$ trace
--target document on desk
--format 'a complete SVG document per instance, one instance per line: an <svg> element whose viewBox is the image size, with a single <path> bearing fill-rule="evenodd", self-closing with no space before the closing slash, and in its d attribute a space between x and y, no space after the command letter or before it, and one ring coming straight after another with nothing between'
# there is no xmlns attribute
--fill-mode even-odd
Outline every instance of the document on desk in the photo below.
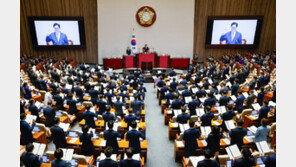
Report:
<svg viewBox="0 0 296 167"><path fill-rule="evenodd" d="M105 147L106 145L106 140L101 140L99 147L100 146Z"/></svg>
<svg viewBox="0 0 296 167"><path fill-rule="evenodd" d="M225 144L230 145L230 140L226 138L222 139Z"/></svg>
<svg viewBox="0 0 296 167"><path fill-rule="evenodd" d="M233 101L237 100L235 99L237 98L233 95L230 96Z"/></svg>
<svg viewBox="0 0 296 167"><path fill-rule="evenodd" d="M43 155L46 147L46 144L42 144L44 143L40 144L39 149L37 154L41 156Z"/></svg>
<svg viewBox="0 0 296 167"><path fill-rule="evenodd" d="M226 147L226 151L230 158L231 159L238 158L236 157L241 157L241 152L240 152L238 147L235 143L235 145L233 145Z"/></svg>
<svg viewBox="0 0 296 167"><path fill-rule="evenodd" d="M172 110L170 109L171 110L167 110L168 115L169 114L172 114Z"/></svg>
<svg viewBox="0 0 296 167"><path fill-rule="evenodd" d="M198 128L199 127L202 125L198 122L195 122L195 124Z"/></svg>
<svg viewBox="0 0 296 167"><path fill-rule="evenodd" d="M204 109L205 108L199 108L197 109L196 110L197 116L200 117L205 114Z"/></svg>
<svg viewBox="0 0 296 167"><path fill-rule="evenodd" d="M36 155L36 153L37 155L39 150L40 144L40 143L33 142L34 149L33 149L32 153Z"/></svg>
<svg viewBox="0 0 296 167"><path fill-rule="evenodd" d="M178 141L176 142L177 146L178 147L184 147L184 145L183 141Z"/></svg>
<svg viewBox="0 0 296 167"><path fill-rule="evenodd" d="M203 104L207 98L205 97L203 98L199 98L199 99Z"/></svg>
<svg viewBox="0 0 296 167"><path fill-rule="evenodd" d="M192 101L192 97L191 96L187 96L186 98L185 96L185 103L188 103Z"/></svg>
<svg viewBox="0 0 296 167"><path fill-rule="evenodd" d="M66 88L71 90L72 89L72 85L66 84L65 88L66 86Z"/></svg>
<svg viewBox="0 0 296 167"><path fill-rule="evenodd" d="M225 106L221 106L217 107L214 107L218 110L219 114L223 115L222 114L226 112L226 110Z"/></svg>
<svg viewBox="0 0 296 167"><path fill-rule="evenodd" d="M245 136L245 139L249 142L254 142L254 140L255 136Z"/></svg>
<svg viewBox="0 0 296 167"><path fill-rule="evenodd" d="M195 94L198 90L198 88L194 87L193 89L192 87L192 92Z"/></svg>
<svg viewBox="0 0 296 167"><path fill-rule="evenodd" d="M256 104L252 104L253 109L257 111L259 111L261 107L258 103L254 103Z"/></svg>
<svg viewBox="0 0 296 167"><path fill-rule="evenodd" d="M227 120L229 121L225 121L226 126L229 131L230 131L236 127L234 124L233 120Z"/></svg>
<svg viewBox="0 0 296 167"><path fill-rule="evenodd" d="M248 127L248 131L249 129L254 135L256 133L257 129L257 127L253 125L254 126Z"/></svg>
<svg viewBox="0 0 296 167"><path fill-rule="evenodd" d="M38 109L39 108L41 107L42 103L41 104L38 100L37 102L36 100L35 105Z"/></svg>
<svg viewBox="0 0 296 167"><path fill-rule="evenodd" d="M175 116L177 116L182 113L181 110L182 109L176 109L178 110L174 109L173 111Z"/></svg>
<svg viewBox="0 0 296 167"><path fill-rule="evenodd" d="M207 144L206 140L201 140L201 143L205 146L207 146Z"/></svg>
<svg viewBox="0 0 296 167"><path fill-rule="evenodd" d="M221 125L218 121L214 120L213 119L213 124L217 126L220 126Z"/></svg>
<svg viewBox="0 0 296 167"><path fill-rule="evenodd" d="M178 123L172 123L170 124L174 127L178 127L179 126Z"/></svg>
<svg viewBox="0 0 296 167"><path fill-rule="evenodd" d="M255 143L258 149L258 150L261 154L265 153L269 153L270 151L270 149L266 141L260 141L262 142L257 142Z"/></svg>
<svg viewBox="0 0 296 167"><path fill-rule="evenodd" d="M215 96L218 101L221 97L221 94L218 94L216 95Z"/></svg>
<svg viewBox="0 0 296 167"><path fill-rule="evenodd" d="M36 121L37 117L38 116L27 114L26 117L25 121L30 124L34 123L33 122L33 120Z"/></svg>
<svg viewBox="0 0 296 167"><path fill-rule="evenodd" d="M231 89L232 85L229 81L228 83L227 81L226 86L229 86Z"/></svg>
<svg viewBox="0 0 296 167"><path fill-rule="evenodd" d="M242 93L245 98L249 98L247 97L249 96L247 92L243 92L245 93Z"/></svg>
<svg viewBox="0 0 296 167"><path fill-rule="evenodd" d="M96 112L94 107L91 107L90 110L90 112L96 113Z"/></svg>
<svg viewBox="0 0 296 167"><path fill-rule="evenodd" d="M209 126L202 126L200 127L202 135L204 135L206 138L208 135L211 131L211 127Z"/></svg>
<svg viewBox="0 0 296 167"><path fill-rule="evenodd" d="M275 107L276 105L277 104L272 101L269 101L268 105L272 107Z"/></svg>
<svg viewBox="0 0 296 167"><path fill-rule="evenodd" d="M189 164L191 163L193 167L197 167L199 161L201 161L205 159L205 157L203 156L190 156L189 159L188 165Z"/></svg>
<svg viewBox="0 0 296 167"><path fill-rule="evenodd" d="M139 161L141 161L140 153L136 154L135 153L132 157L132 159ZM125 152L124 157L124 159L127 159L127 156Z"/></svg>
<svg viewBox="0 0 296 167"><path fill-rule="evenodd" d="M79 139L77 138L72 138L69 142L69 143L73 144Z"/></svg>
<svg viewBox="0 0 296 167"><path fill-rule="evenodd" d="M220 92L221 87L222 86L218 85L216 86L219 92Z"/></svg>
<svg viewBox="0 0 296 167"><path fill-rule="evenodd" d="M71 161L72 160L73 152L74 154L74 149L62 149L64 154L62 159L66 161Z"/></svg>
<svg viewBox="0 0 296 167"><path fill-rule="evenodd" d="M64 123L60 122L59 124L59 128L60 126L64 131L64 132L68 131L68 130L70 126L70 124L68 123Z"/></svg>

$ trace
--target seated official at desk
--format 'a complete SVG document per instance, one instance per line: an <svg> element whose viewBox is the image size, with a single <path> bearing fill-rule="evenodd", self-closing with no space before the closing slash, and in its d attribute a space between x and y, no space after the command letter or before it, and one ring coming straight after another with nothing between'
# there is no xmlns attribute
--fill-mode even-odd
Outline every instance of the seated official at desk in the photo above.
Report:
<svg viewBox="0 0 296 167"><path fill-rule="evenodd" d="M252 155L252 151L248 148L243 148L241 152L242 154L242 158L236 159L234 161L232 167L247 167L256 166L256 164L253 156Z"/></svg>
<svg viewBox="0 0 296 167"><path fill-rule="evenodd" d="M93 136L93 132L88 133L89 129L90 129L88 125L84 125L86 126L83 126L82 131L83 132L80 136L79 139L82 144L81 149L83 155L90 156L92 155L94 150L94 146L92 141L91 139Z"/></svg>
<svg viewBox="0 0 296 167"><path fill-rule="evenodd" d="M32 143L34 141L32 132L34 128L35 124L35 122L33 119L33 123L31 127L25 120L26 120L26 115L27 114L23 113L21 114L20 115L20 121L21 119L20 123L21 139L21 145L27 145L28 143Z"/></svg>
<svg viewBox="0 0 296 167"><path fill-rule="evenodd" d="M137 125L136 121L133 121L131 124L132 130L128 131L126 134L126 140L129 141L129 147L132 148L133 153L135 154L140 153L141 149L140 142L140 138L145 139L145 127L142 127L143 131L143 133L142 133L137 130L136 131Z"/></svg>
<svg viewBox="0 0 296 167"><path fill-rule="evenodd" d="M24 152L21 156L20 161L27 167L39 167L41 166L41 162L38 156L34 155L32 152L34 148L34 145L32 143L28 143L26 146L26 152Z"/></svg>
<svg viewBox="0 0 296 167"><path fill-rule="evenodd" d="M104 153L106 157L104 160L100 160L99 163L98 167L116 167L118 166L117 162L111 159L111 156L113 151L112 147L109 146L108 145L104 151Z"/></svg>
<svg viewBox="0 0 296 167"><path fill-rule="evenodd" d="M52 138L53 138L53 142L55 145L56 149L61 148L66 148L67 146L66 140L66 136L64 131L61 127L57 126L59 125L59 118L54 118L54 127L53 125L50 129Z"/></svg>
<svg viewBox="0 0 296 167"><path fill-rule="evenodd" d="M275 153L266 157L264 157L264 153L262 158L264 165L265 163L265 167L276 167L276 146L275 144L274 149Z"/></svg>
<svg viewBox="0 0 296 167"><path fill-rule="evenodd" d="M51 166L54 167L71 167L71 163L69 162L65 162L67 161L62 160L63 155L63 151L59 148L55 150L54 154L55 160L52 161Z"/></svg>
<svg viewBox="0 0 296 167"><path fill-rule="evenodd" d="M247 130L246 129L242 127L243 123L243 120L239 119L241 120L237 120L236 123L237 127L233 129L229 132L229 135L231 139L231 145L237 144L238 148L241 149L243 145L243 140L244 136L248 135L247 134Z"/></svg>
<svg viewBox="0 0 296 167"><path fill-rule="evenodd" d="M132 53L132 49L131 51L130 47L127 47L126 51L126 55L131 55Z"/></svg>
<svg viewBox="0 0 296 167"><path fill-rule="evenodd" d="M186 124L190 118L190 115L186 113L186 107L184 107L186 106L182 107L181 111L183 112L177 116L177 122L181 124Z"/></svg>
<svg viewBox="0 0 296 167"><path fill-rule="evenodd" d="M213 160L209 159L212 157L212 153L210 152L213 152L209 149L206 149L204 152L205 159L201 161L198 162L197 167L217 167L221 166L219 164L219 157L218 159L219 152L216 152L215 155L215 160Z"/></svg>
<svg viewBox="0 0 296 167"><path fill-rule="evenodd" d="M189 122L190 129L185 130L183 135L183 139L185 142L185 157L194 156L196 154L196 150L198 147L197 143L197 139L200 137L200 133L198 129L196 128L194 120Z"/></svg>
<svg viewBox="0 0 296 167"><path fill-rule="evenodd" d="M119 163L119 167L141 167L141 162L137 160L132 159L134 150L133 151L130 147L129 150L128 148L126 152L127 158L128 159L121 160Z"/></svg>
<svg viewBox="0 0 296 167"><path fill-rule="evenodd" d="M143 48L143 52L146 53L150 52L149 51L149 48L146 43Z"/></svg>
<svg viewBox="0 0 296 167"><path fill-rule="evenodd" d="M121 136L121 134L116 131L113 130L114 123L113 121L109 121L107 124L107 125L109 129L104 131L104 138L106 141L106 147L111 147L113 151L112 152L113 154L117 154L118 152L119 147L118 144L117 138L120 138Z"/></svg>

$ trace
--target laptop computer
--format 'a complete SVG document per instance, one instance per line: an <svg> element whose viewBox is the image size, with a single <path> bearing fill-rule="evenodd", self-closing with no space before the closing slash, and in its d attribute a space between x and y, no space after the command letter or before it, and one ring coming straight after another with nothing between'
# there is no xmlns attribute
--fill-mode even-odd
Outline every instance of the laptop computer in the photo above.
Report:
<svg viewBox="0 0 296 167"><path fill-rule="evenodd" d="M230 159L229 158L226 162L226 167L232 167L232 160Z"/></svg>
<svg viewBox="0 0 296 167"><path fill-rule="evenodd" d="M76 131L69 131L68 136L70 137L74 137L75 138L79 137L79 133Z"/></svg>
<svg viewBox="0 0 296 167"><path fill-rule="evenodd" d="M40 127L36 126L34 126L33 131L34 132L40 132Z"/></svg>
<svg viewBox="0 0 296 167"><path fill-rule="evenodd" d="M257 165L264 165L264 163L262 159L262 157L257 157Z"/></svg>
<svg viewBox="0 0 296 167"><path fill-rule="evenodd" d="M43 155L42 159L42 163L50 163L50 160L48 155Z"/></svg>
<svg viewBox="0 0 296 167"><path fill-rule="evenodd" d="M71 163L71 167L78 167L78 160L77 159L73 159L69 162Z"/></svg>
<svg viewBox="0 0 296 167"><path fill-rule="evenodd" d="M247 136L253 136L253 134L249 129L247 132Z"/></svg>

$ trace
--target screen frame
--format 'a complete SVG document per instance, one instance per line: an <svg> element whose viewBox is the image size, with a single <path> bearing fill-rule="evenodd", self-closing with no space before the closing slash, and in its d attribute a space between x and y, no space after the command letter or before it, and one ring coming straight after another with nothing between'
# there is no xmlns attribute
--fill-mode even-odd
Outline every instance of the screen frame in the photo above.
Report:
<svg viewBox="0 0 296 167"><path fill-rule="evenodd" d="M32 43L34 49L66 49L73 48L84 49L86 48L85 31L84 22L84 18L82 17L73 17L55 16L28 16L28 22L31 35L31 39ZM37 39L35 26L34 21L48 21L46 20L50 21L54 20L73 21L78 21L79 30L80 44L81 45L38 45Z"/></svg>
<svg viewBox="0 0 296 167"><path fill-rule="evenodd" d="M255 15L257 16L208 16L207 26L206 35L205 48L207 49L211 48L224 49L255 49L259 46L260 36L262 28L263 20L263 16L259 15ZM214 20L251 20L249 19L254 19L258 20L257 23L256 32L255 30L254 44L247 44L241 45L235 44L227 45L215 44L211 44L212 37L212 33Z"/></svg>

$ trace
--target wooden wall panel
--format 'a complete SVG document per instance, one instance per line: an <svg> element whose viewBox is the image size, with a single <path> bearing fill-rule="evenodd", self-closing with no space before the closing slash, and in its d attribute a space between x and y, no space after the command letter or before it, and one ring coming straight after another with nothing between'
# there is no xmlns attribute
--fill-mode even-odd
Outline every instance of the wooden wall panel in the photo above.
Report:
<svg viewBox="0 0 296 167"><path fill-rule="evenodd" d="M218 57L223 55L226 53L236 53L237 51L244 53L251 51L247 49L205 49L206 32L207 26L207 22L208 16L230 16L239 15L237 16L246 15L264 15L263 22L259 45L256 50L252 51L260 52L264 52L267 50L276 50L276 0L196 0L195 3L194 33L194 56L198 56L201 61L205 61L207 56L211 56Z"/></svg>
<svg viewBox="0 0 296 167"><path fill-rule="evenodd" d="M81 63L85 62L88 63L98 63L98 41L97 37L98 33L97 18L97 0L21 0L20 3L20 51L25 54L30 55L36 56L43 55L47 57L55 56L56 57L64 57L73 58L76 62ZM69 16L76 17L74 16L84 17L84 18L86 45L86 49L70 49L48 50L37 50L33 49L29 27L27 17L29 16Z"/></svg>

